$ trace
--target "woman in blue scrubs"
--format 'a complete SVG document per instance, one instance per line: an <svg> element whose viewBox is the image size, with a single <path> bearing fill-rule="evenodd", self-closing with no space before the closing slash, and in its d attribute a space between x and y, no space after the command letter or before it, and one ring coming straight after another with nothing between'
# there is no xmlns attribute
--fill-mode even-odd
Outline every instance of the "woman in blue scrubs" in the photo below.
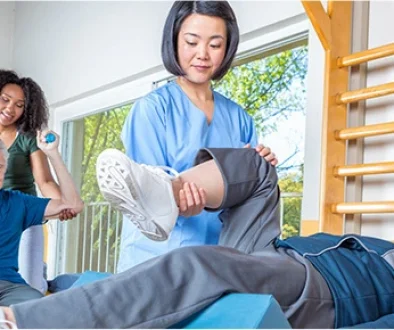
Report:
<svg viewBox="0 0 394 330"><path fill-rule="evenodd" d="M177 78L152 92L145 97L136 101L125 122L121 136L128 156L139 163L168 166L179 172L191 167L197 151L204 147L227 147L232 148L251 146L273 165L277 165L277 159L270 149L258 144L255 126L251 117L237 104L211 89L211 81L221 79L228 71L236 53L239 40L239 31L235 15L229 4L224 1L176 1L169 12L163 32L162 45L162 57L165 68ZM182 246L217 244L222 224L219 219L218 213L206 212L199 213L203 205L197 205L189 198L188 207L181 211L175 227L167 241L161 242L151 241L141 234L131 221L124 219L123 223L118 273L146 260ZM189 188L198 199L200 194L193 186Z"/></svg>

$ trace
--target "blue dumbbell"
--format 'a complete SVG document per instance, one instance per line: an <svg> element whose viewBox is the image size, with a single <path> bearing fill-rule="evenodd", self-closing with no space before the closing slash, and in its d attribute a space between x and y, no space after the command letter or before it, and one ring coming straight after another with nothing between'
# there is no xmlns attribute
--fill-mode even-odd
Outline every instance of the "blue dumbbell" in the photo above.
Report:
<svg viewBox="0 0 394 330"><path fill-rule="evenodd" d="M45 139L47 143L51 143L55 141L56 140L56 136L52 133L48 133L45 137Z"/></svg>

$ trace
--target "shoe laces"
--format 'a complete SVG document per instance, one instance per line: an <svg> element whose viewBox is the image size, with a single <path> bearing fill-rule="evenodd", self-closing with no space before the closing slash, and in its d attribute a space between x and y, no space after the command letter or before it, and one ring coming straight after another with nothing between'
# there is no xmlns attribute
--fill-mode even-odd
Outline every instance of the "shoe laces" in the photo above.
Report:
<svg viewBox="0 0 394 330"><path fill-rule="evenodd" d="M174 178L180 175L179 174L176 170L173 169L173 168L166 166L155 166L143 164L141 164L142 167L146 169L152 173L164 178L169 178L167 177Z"/></svg>

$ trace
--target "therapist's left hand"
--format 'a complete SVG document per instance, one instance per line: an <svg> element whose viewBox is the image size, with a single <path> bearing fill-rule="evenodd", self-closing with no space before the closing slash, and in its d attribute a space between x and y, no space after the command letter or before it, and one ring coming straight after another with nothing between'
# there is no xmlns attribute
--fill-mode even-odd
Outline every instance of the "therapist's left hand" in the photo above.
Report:
<svg viewBox="0 0 394 330"><path fill-rule="evenodd" d="M261 144L259 144L253 149L257 150L255 151L268 162L272 165L275 166L278 164L278 160L276 157L275 153L272 152L270 148L265 146ZM249 148L251 147L250 144L248 144L244 146L246 147L244 148Z"/></svg>
<svg viewBox="0 0 394 330"><path fill-rule="evenodd" d="M206 193L204 189L198 188L196 184L192 183L186 182L183 186L179 193L179 215L186 217L194 216L202 212L206 204Z"/></svg>

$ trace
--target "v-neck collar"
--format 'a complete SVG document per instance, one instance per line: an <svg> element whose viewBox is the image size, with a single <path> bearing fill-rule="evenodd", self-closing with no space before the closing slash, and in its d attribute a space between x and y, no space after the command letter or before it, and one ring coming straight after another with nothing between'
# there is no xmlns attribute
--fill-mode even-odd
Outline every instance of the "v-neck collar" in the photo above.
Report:
<svg viewBox="0 0 394 330"><path fill-rule="evenodd" d="M19 136L19 130L18 132L17 130L16 135L13 141L10 145L8 149L6 150L8 151L13 147L17 140Z"/></svg>
<svg viewBox="0 0 394 330"><path fill-rule="evenodd" d="M208 120L207 117L205 114L203 110L196 106L178 83L175 80L170 83L174 84L179 89L182 94L188 101L193 107L195 109L201 114L204 116L207 127L210 127L212 124L215 118L215 114L216 114L218 107L217 109L215 98L215 91L211 89L212 90L213 104L213 112L211 120L208 124Z"/></svg>

